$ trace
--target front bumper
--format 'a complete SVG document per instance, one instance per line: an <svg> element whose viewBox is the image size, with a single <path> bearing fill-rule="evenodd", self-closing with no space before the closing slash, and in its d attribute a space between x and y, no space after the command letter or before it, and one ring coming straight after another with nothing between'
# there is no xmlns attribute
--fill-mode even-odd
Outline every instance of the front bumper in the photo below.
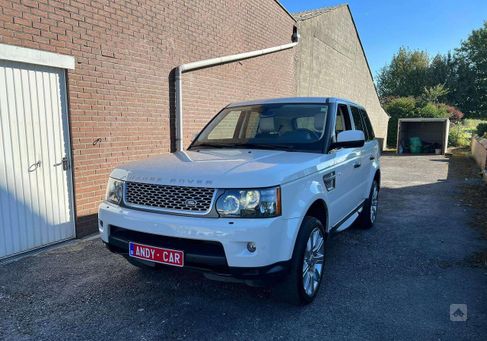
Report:
<svg viewBox="0 0 487 341"><path fill-rule="evenodd" d="M189 267L239 278L247 278L260 277L268 274L272 275L285 270L287 264L291 258L294 247L294 241L299 225L299 219L286 219L282 217L257 219L206 218L200 217L170 215L136 210L118 206L107 203L102 203L99 208L99 228L102 239L112 251L123 254L127 253L129 240L146 244L185 251L185 264ZM252 253L247 250L247 242L254 242L256 246L256 251Z"/></svg>
<svg viewBox="0 0 487 341"><path fill-rule="evenodd" d="M123 229L113 226L111 228L112 232L109 237L109 242L105 244L110 251L124 256L128 259L128 251L130 241L153 246L181 250L185 251L185 268L204 272L210 279L225 281L238 281L258 286L267 284L280 278L287 273L290 261L281 262L267 266L259 267L232 267L228 266L222 245L217 242L213 242L185 239L160 236ZM166 265L133 259L131 260L155 267L163 267Z"/></svg>

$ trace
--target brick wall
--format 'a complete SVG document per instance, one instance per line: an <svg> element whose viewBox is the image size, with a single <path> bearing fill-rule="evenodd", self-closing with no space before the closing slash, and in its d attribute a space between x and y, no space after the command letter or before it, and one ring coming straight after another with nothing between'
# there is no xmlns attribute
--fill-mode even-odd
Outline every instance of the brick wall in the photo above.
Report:
<svg viewBox="0 0 487 341"><path fill-rule="evenodd" d="M170 151L173 128L171 70L182 63L269 47L290 42L294 22L274 0L197 0L193 1L135 0L124 1L106 0L17 0L2 0L0 11L0 43L15 45L70 55L76 57L76 69L68 72L68 93L74 168L75 198L78 221L78 236L87 233L95 228L97 206L104 196L106 181L111 169L120 163ZM186 143L225 103L245 99L294 95L296 91L294 79L294 50L288 51L184 74L183 89ZM101 142L93 144L99 138Z"/></svg>

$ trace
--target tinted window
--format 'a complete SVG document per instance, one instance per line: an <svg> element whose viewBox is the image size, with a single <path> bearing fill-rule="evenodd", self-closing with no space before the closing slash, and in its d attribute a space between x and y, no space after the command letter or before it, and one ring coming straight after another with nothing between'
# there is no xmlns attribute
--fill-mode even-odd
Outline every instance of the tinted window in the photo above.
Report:
<svg viewBox="0 0 487 341"><path fill-rule="evenodd" d="M335 128L335 134L337 135L341 132L347 130L351 130L350 117L349 119L348 109L346 105L340 104L338 105L337 114Z"/></svg>
<svg viewBox="0 0 487 341"><path fill-rule="evenodd" d="M351 107L351 111L353 119L355 126L355 130L359 130L363 131L365 136L367 136L367 130L365 127L362 117L358 108L353 106Z"/></svg>
<svg viewBox="0 0 487 341"><path fill-rule="evenodd" d="M375 137L374 131L370 121L368 115L365 110L362 109L360 110L368 133L367 140L373 140Z"/></svg>

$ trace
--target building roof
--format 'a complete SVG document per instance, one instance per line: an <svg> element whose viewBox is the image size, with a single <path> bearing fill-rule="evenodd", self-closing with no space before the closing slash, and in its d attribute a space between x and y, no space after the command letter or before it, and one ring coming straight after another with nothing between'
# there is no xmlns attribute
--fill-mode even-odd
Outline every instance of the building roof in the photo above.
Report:
<svg viewBox="0 0 487 341"><path fill-rule="evenodd" d="M312 10L294 13L292 14L297 21L307 20L320 15L327 12L334 10L338 8L348 6L347 4L340 4L340 5L329 7L324 7Z"/></svg>

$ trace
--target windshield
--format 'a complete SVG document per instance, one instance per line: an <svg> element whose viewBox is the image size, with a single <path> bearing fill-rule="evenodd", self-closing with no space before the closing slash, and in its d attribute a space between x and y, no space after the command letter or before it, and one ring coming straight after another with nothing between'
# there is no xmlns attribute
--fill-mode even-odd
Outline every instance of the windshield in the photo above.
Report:
<svg viewBox="0 0 487 341"><path fill-rule="evenodd" d="M276 149L294 151L301 151L322 152L324 130L328 109L328 104L264 104L260 105L233 107L225 109L217 115L199 135L190 148L202 147L215 148L241 148Z"/></svg>

